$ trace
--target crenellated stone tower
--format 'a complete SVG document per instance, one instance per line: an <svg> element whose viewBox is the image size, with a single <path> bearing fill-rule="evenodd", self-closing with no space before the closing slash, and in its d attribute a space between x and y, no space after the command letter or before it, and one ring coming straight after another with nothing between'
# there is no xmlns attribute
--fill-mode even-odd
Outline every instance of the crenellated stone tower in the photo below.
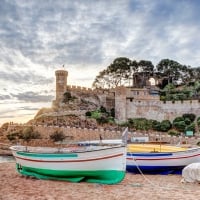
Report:
<svg viewBox="0 0 200 200"><path fill-rule="evenodd" d="M68 72L66 70L62 69L63 70L57 70L55 71L56 81L56 98L55 103L57 103L57 104L63 99L63 95L66 91L67 86L67 82Z"/></svg>

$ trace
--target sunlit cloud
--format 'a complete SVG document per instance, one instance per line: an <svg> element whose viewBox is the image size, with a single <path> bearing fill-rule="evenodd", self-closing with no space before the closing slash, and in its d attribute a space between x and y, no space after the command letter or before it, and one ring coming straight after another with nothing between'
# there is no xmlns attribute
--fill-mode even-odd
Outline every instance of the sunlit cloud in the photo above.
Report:
<svg viewBox="0 0 200 200"><path fill-rule="evenodd" d="M32 104L47 103L50 107L55 95L55 70L60 68L63 64L69 73L68 84L91 87L94 80L98 73L104 69L118 57L124 56L134 60L151 60L155 66L162 59L167 58L175 60L183 64L195 67L200 66L200 37L199 33L200 27L199 15L200 5L200 1L192 1L186 0L178 1L170 0L166 1L152 0L99 0L95 1L91 0L65 0L49 0L45 1L35 0L0 0L0 105L8 110L11 102L19 103L34 103ZM10 115L9 111L7 117L0 113L0 119L7 119L11 116L16 117L20 112L14 112ZM21 117L26 115L25 108ZM30 114L28 105L26 112Z"/></svg>

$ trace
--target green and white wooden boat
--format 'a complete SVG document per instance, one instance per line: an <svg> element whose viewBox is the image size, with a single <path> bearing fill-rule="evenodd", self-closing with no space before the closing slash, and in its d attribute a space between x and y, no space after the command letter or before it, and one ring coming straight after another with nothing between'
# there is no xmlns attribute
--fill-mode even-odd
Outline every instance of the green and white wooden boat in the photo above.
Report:
<svg viewBox="0 0 200 200"><path fill-rule="evenodd" d="M16 167L18 172L23 175L37 177L35 178L42 179L63 180L73 182L78 182L83 181L92 183L109 184L115 184L121 182L125 176L126 166L126 145L122 144L121 145L109 146L97 146L77 147L76 149L64 148L63 149L44 147L38 147L16 146L11 146L10 148L16 161Z"/></svg>

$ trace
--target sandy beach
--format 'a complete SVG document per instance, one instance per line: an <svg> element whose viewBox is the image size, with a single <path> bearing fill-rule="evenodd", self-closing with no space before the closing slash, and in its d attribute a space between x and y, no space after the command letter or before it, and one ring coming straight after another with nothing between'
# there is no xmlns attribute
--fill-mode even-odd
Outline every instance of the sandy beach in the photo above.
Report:
<svg viewBox="0 0 200 200"><path fill-rule="evenodd" d="M94 200L94 199L99 200L103 199L110 200L125 200L132 199L145 200L147 199L156 200L160 199L165 200L175 200L179 199L184 200L195 200L199 198L200 194L200 184L194 183L181 183L182 178L181 175L144 175L136 174L126 173L125 179L120 183L116 185L104 185L87 183L83 182L79 183L73 183L61 181L40 180L33 178L25 177L17 173L15 169L15 162L10 162L8 163L0 163L0 200L69 200L81 199Z"/></svg>

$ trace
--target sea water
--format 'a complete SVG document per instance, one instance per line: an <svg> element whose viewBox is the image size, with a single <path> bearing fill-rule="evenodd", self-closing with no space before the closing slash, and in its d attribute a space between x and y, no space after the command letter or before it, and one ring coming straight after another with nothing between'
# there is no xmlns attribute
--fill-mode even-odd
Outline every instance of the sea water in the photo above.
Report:
<svg viewBox="0 0 200 200"><path fill-rule="evenodd" d="M12 156L0 156L0 163L9 162L14 162L14 157Z"/></svg>

